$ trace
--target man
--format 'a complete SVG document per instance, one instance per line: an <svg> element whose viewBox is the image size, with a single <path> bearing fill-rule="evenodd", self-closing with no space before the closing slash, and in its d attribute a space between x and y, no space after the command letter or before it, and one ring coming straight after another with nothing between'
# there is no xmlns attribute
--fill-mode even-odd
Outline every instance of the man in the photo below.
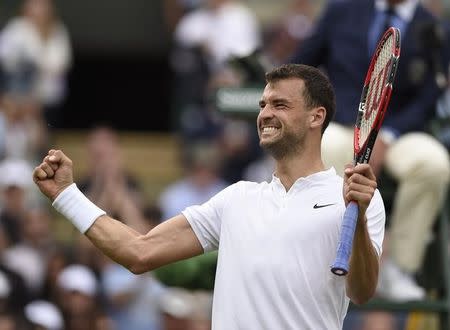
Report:
<svg viewBox="0 0 450 330"><path fill-rule="evenodd" d="M420 270L434 222L443 202L450 177L450 164L447 151L436 139L425 133L428 121L433 117L436 101L441 91L436 82L437 73L434 69L441 66L445 52L441 49L428 46L433 37L429 32L430 26L439 22L416 0L347 0L331 2L326 7L311 36L301 46L293 57L292 62L323 67L327 72L336 90L337 109L335 119L322 139L322 148L325 165L333 165L340 174L352 153L354 112L358 107L363 81L377 42L388 25L401 29L402 49L391 101L371 158L371 165L377 177L382 168L399 183L390 217L389 257L384 260L381 268L379 294L387 298L398 301L418 300L425 298L425 291L414 281L414 275Z"/></svg>
<svg viewBox="0 0 450 330"><path fill-rule="evenodd" d="M322 161L320 143L322 134L334 114L334 93L328 79L317 69L302 65L288 65L275 69L266 75L267 83L262 96L257 124L261 145L276 159L276 170L271 183L239 182L226 188L203 205L189 207L180 214L157 226L145 235L141 235L117 221L107 216L81 194L72 180L72 161L59 150L51 150L34 172L33 177L40 190L53 201L53 205L87 236L103 252L135 273L141 273L180 259L191 257L218 248L218 265L215 284L212 322L215 329L341 329L350 299L357 304L366 302L373 294L377 283L379 259L384 232L384 209L381 197L376 188L376 179L369 165L363 164L346 168L344 181L331 169L326 170ZM348 277L337 277L329 271L335 257L344 209L349 200L357 201L360 210Z"/></svg>

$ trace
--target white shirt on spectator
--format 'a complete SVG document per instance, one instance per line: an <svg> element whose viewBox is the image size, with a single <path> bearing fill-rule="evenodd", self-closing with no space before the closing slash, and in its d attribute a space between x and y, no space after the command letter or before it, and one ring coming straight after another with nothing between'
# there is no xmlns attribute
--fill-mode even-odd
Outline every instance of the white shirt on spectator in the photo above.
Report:
<svg viewBox="0 0 450 330"><path fill-rule="evenodd" d="M66 86L65 75L71 64L72 57L71 52L71 47L67 30L61 23L55 23L57 24L50 36L44 40L39 34L33 24L24 18L15 18L10 21L1 32L0 37L0 61L5 71L14 73L25 61L35 66L37 73L37 78L33 89L33 93L35 97L46 105L51 105L60 102L64 96Z"/></svg>
<svg viewBox="0 0 450 330"><path fill-rule="evenodd" d="M207 9L201 9L193 11L182 18L177 27L175 33L175 39L182 45L189 47L201 46L206 48L211 56L213 61L217 63L222 63L227 60L230 56L245 56L251 54L261 44L261 36L260 27L257 18L248 7L241 3L232 1L223 4L215 10Z"/></svg>

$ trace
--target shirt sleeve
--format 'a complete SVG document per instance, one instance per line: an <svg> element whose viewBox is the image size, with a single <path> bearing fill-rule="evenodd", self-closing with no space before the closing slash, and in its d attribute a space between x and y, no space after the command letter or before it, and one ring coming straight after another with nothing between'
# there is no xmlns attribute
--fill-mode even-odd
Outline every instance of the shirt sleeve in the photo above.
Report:
<svg viewBox="0 0 450 330"><path fill-rule="evenodd" d="M374 195L368 208L366 212L367 222L369 235L373 245L377 252L378 256L381 256L382 252L382 245L384 237L385 229L385 222L386 218L384 204L380 193L377 189Z"/></svg>
<svg viewBox="0 0 450 330"><path fill-rule="evenodd" d="M188 221L201 244L205 252L216 250L219 245L222 220L223 213L232 196L236 186L236 183L226 188L217 194L208 201L201 205L196 205L186 208L182 213Z"/></svg>

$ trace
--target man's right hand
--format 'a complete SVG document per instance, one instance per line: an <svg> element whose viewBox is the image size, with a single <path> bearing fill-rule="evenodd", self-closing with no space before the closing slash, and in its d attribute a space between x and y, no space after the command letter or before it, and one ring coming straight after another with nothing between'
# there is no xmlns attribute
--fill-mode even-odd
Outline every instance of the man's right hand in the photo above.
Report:
<svg viewBox="0 0 450 330"><path fill-rule="evenodd" d="M60 150L52 150L48 151L48 155L44 158L42 163L33 170L33 180L43 194L53 201L65 188L73 183L73 174L72 161Z"/></svg>

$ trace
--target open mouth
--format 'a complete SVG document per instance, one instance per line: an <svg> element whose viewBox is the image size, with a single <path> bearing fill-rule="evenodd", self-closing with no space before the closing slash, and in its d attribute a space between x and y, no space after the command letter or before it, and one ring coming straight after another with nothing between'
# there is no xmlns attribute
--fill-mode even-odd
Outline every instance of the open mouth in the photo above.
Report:
<svg viewBox="0 0 450 330"><path fill-rule="evenodd" d="M261 128L261 135L269 136L272 135L277 134L280 129L278 127L272 126L265 126Z"/></svg>

